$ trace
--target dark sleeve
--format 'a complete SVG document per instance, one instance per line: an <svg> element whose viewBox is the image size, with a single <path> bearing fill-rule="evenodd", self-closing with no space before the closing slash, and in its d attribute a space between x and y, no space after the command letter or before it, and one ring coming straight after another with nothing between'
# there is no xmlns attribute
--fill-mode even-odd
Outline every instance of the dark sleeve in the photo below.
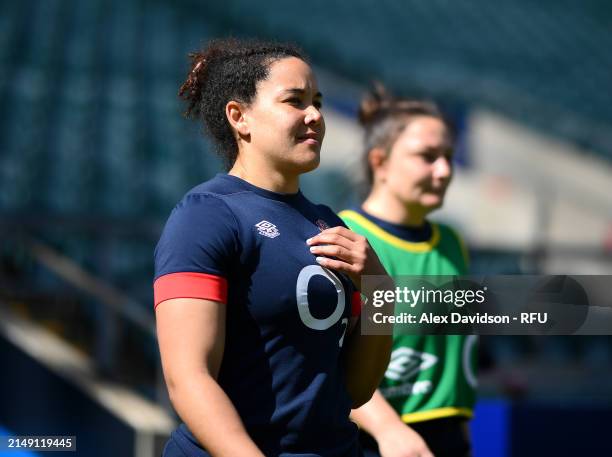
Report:
<svg viewBox="0 0 612 457"><path fill-rule="evenodd" d="M228 205L218 196L207 194L188 194L174 209L165 226L155 251L155 276L154 289L156 306L163 301L173 298L199 298L227 302L227 278L232 262L236 260L238 251L237 222Z"/></svg>

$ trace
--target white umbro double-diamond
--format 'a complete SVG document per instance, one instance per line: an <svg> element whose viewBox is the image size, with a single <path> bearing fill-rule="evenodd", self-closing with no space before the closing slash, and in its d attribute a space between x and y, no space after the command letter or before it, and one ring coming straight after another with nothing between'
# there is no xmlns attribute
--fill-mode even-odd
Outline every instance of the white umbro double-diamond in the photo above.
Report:
<svg viewBox="0 0 612 457"><path fill-rule="evenodd" d="M411 348L401 347L392 352L390 362L384 376L391 380L404 382L412 378L421 371L427 370L437 363L438 357L432 354L417 351Z"/></svg>
<svg viewBox="0 0 612 457"><path fill-rule="evenodd" d="M254 225L258 229L258 233L269 238L275 238L281 234L278 229L273 223L263 220L258 223Z"/></svg>

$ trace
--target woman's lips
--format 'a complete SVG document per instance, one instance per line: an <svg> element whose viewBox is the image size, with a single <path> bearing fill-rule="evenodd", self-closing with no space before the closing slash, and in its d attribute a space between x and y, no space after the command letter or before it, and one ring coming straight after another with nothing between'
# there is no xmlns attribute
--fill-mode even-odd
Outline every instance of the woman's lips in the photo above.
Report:
<svg viewBox="0 0 612 457"><path fill-rule="evenodd" d="M320 142L315 138L303 137L302 138L298 138L298 141L301 143L316 145L320 144Z"/></svg>
<svg viewBox="0 0 612 457"><path fill-rule="evenodd" d="M298 142L316 145L321 143L320 135L316 133L312 132L314 133L310 133L303 135L297 137Z"/></svg>
<svg viewBox="0 0 612 457"><path fill-rule="evenodd" d="M320 145L321 143L321 138L318 134L314 133L308 133L305 135L301 135L297 137L297 139L298 143L302 143L316 145Z"/></svg>

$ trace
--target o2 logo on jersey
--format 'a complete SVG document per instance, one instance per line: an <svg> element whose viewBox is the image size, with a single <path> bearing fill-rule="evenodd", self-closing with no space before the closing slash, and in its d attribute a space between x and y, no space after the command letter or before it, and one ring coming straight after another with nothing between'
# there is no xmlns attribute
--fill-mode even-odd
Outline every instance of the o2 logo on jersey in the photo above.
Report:
<svg viewBox="0 0 612 457"><path fill-rule="evenodd" d="M339 341L339 346L342 347L344 337L348 324L348 318L342 318L344 313L346 296L343 284L340 280L333 272L318 265L308 265L301 270L298 276L296 286L296 301L300 318L306 327L316 330L327 330L342 319L341 323L344 327L341 337ZM336 289L337 297L337 302L334 310L328 317L320 319L313 316L310 309L308 298L308 286L311 279L315 276L322 276L329 280Z"/></svg>
<svg viewBox="0 0 612 457"><path fill-rule="evenodd" d="M385 373L385 377L394 381L403 382L408 380L413 377L421 371L428 369L437 363L438 357L432 354L416 351L410 348L402 347L393 351L391 355L391 359L388 367Z"/></svg>

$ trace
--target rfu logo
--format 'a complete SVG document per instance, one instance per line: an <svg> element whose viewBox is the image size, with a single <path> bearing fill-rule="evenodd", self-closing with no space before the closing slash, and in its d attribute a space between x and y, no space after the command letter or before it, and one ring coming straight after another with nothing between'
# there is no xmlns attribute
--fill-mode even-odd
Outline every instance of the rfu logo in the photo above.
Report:
<svg viewBox="0 0 612 457"><path fill-rule="evenodd" d="M264 220L254 225L257 227L259 234L260 234L269 238L275 238L281 234L275 225L265 220Z"/></svg>
<svg viewBox="0 0 612 457"><path fill-rule="evenodd" d="M322 219L318 219L315 223L321 231L323 231L330 228L328 224L323 220Z"/></svg>

